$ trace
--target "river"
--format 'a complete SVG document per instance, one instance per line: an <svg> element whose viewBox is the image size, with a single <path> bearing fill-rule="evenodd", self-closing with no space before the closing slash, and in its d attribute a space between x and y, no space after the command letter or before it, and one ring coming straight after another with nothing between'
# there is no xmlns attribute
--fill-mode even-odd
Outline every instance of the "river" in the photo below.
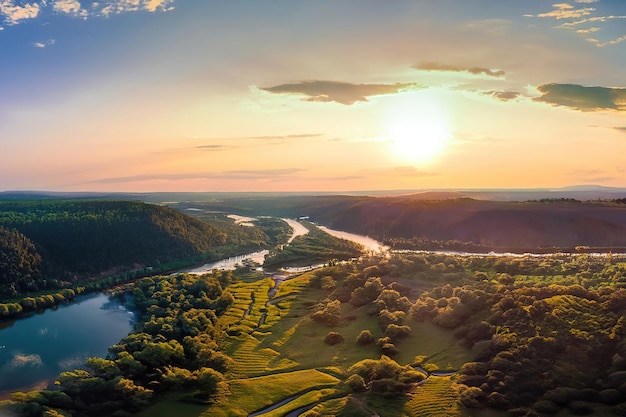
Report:
<svg viewBox="0 0 626 417"><path fill-rule="evenodd" d="M182 272L193 274L201 274L210 273L213 269L230 270L234 270L237 266L242 264L245 259L249 259L261 265L264 263L265 257L269 252L268 249L247 254L230 257L219 261L208 263L198 267L181 271ZM298 236L306 235L309 231L307 228L297 221L292 219L282 218L292 229L292 231L287 244L291 242ZM252 218L237 216L240 219L244 219L244 221L255 220Z"/></svg>
<svg viewBox="0 0 626 417"><path fill-rule="evenodd" d="M131 332L136 318L134 314L126 309L120 301L103 294L94 294L75 298L75 302L61 305L57 308L17 320L8 320L0 321L0 399L3 392L45 384L63 371L73 369L82 365L87 357L97 356L102 357L106 356L109 346L116 343ZM233 269L247 258L262 264L268 251L264 250L211 263L184 272L198 274L210 272L214 269ZM353 241L362 245L370 252L381 253L390 249L370 237L335 230L320 226L322 230L333 236ZM447 251L407 251L405 252L434 253L465 256L550 256L552 255L496 253L481 254ZM295 220L283 219L292 227L293 231L289 241L298 236L308 233L307 229ZM309 270L319 265L313 265L302 270ZM592 254L592 256L606 256L606 254Z"/></svg>
<svg viewBox="0 0 626 417"><path fill-rule="evenodd" d="M351 233L331 229L324 226L318 226L320 229L333 236L339 238L352 241L362 245L367 250L371 252L385 252L389 250L389 248L374 239L369 237Z"/></svg>
<svg viewBox="0 0 626 417"><path fill-rule="evenodd" d="M136 318L134 313L126 309L120 300L104 294L94 294L77 297L71 304L61 304L57 309L49 309L37 314L16 320L0 320L0 392L35 386L45 386L49 380L55 378L62 372L80 367L88 357L105 357L108 352L108 347L118 342L132 331Z"/></svg>

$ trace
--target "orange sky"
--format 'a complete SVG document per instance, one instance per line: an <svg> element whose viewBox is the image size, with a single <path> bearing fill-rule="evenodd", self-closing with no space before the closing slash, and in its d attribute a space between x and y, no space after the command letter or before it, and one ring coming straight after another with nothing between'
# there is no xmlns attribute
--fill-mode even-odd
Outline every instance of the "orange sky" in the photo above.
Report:
<svg viewBox="0 0 626 417"><path fill-rule="evenodd" d="M0 0L0 48L8 65L0 69L0 190L115 191L336 191L452 188L557 187L578 184L626 186L626 80L625 2L606 0L574 0L568 3L534 2L473 0L463 1L318 1L314 2L248 1L220 5L170 0L142 2L61 0L29 3L30 7L9 0Z"/></svg>

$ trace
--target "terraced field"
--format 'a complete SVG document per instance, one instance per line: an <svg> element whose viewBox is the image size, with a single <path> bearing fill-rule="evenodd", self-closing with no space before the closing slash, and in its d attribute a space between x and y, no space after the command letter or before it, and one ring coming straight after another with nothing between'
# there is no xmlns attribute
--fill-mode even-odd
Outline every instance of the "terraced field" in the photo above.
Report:
<svg viewBox="0 0 626 417"><path fill-rule="evenodd" d="M236 379L229 381L230 394L225 400L229 402L227 410L220 404L216 404L206 409L201 415L202 417L245 416L256 411L265 409L287 398L294 398L285 407L262 414L264 416L281 416L285 412L292 410L335 393L334 387L340 380L330 374L313 369L290 372L286 372L251 378Z"/></svg>
<svg viewBox="0 0 626 417"><path fill-rule="evenodd" d="M282 358L280 353L270 348L261 346L261 341L251 335L242 335L229 341L226 347L226 351L234 361L235 365L232 371L232 375L239 375L256 376L288 369L292 369L299 364L286 358Z"/></svg>
<svg viewBox="0 0 626 417"><path fill-rule="evenodd" d="M457 403L457 395L452 386L452 377L432 377L408 396L409 402L399 402L391 412L380 404L369 406L357 397L348 395L340 383L346 368L353 363L364 358L376 358L380 355L375 348L360 346L353 342L362 329L370 328L379 333L377 321L363 312L345 303L342 314L352 318L337 328L346 338L345 342L335 346L325 345L323 340L329 328L312 322L308 316L311 311L309 307L322 293L308 286L311 275L305 274L281 283L271 298L268 293L275 283L271 278L263 278L254 282L239 282L228 287L235 300L233 306L220 320L227 333L220 343L222 350L234 360L234 368L227 375L230 393L224 398L222 406L214 405L205 410L201 416L246 416L254 411L258 417L281 417L297 410L302 413L309 409L333 413L346 407L356 407L357 412L372 412L391 416L438 416L464 417ZM462 362L462 356L441 348L455 343L447 332L422 324L415 324L415 333L400 345L409 362L417 353L439 358L438 365L448 368ZM335 371L323 372L321 366L336 365Z"/></svg>
<svg viewBox="0 0 626 417"><path fill-rule="evenodd" d="M269 299L268 292L274 286L274 282L270 277L251 283L242 282L233 284L228 287L228 291L233 295L235 301L229 309L220 319L223 328L232 333L245 333L249 334L259 327L262 318L267 310L266 305Z"/></svg>
<svg viewBox="0 0 626 417"><path fill-rule="evenodd" d="M406 408L414 417L445 417L464 416L462 408L458 404L458 394L452 387L454 376L431 376L410 395L411 398L407 404Z"/></svg>

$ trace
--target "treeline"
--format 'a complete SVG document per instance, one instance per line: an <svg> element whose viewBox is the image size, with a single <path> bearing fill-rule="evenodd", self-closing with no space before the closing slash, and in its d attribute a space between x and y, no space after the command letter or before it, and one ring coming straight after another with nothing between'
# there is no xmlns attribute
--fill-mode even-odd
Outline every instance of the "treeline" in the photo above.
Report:
<svg viewBox="0 0 626 417"><path fill-rule="evenodd" d="M0 319L4 318L8 318L19 315L23 313L27 313L48 308L73 300L76 296L81 294L85 291L85 287L78 287L75 289L67 288L56 292L30 297L23 298L18 302L0 303Z"/></svg>
<svg viewBox="0 0 626 417"><path fill-rule="evenodd" d="M21 294L68 286L90 277L94 278L149 266L156 266L177 260L202 256L217 246L224 245L227 239L226 234L214 227L169 208L137 202L116 201L36 200L32 201L0 201L0 280L3 284L0 290L0 298L6 299Z"/></svg>
<svg viewBox="0 0 626 417"><path fill-rule="evenodd" d="M363 250L362 246L351 241L334 237L318 228L314 225L310 223L302 223L309 229L309 233L297 237L289 244L271 251L266 257L264 266L269 267L308 265L318 262L328 262L333 260L344 260L360 256Z"/></svg>
<svg viewBox="0 0 626 417"><path fill-rule="evenodd" d="M134 332L110 348L108 358L88 358L84 369L63 372L58 379L58 389L13 394L11 408L21 416L67 416L71 415L123 417L140 410L169 391L183 390L189 393L190 400L206 401L227 387L223 375L232 365L232 360L218 350L216 340L221 332L217 318L229 308L233 301L232 295L223 291L223 285L227 285L231 274L218 272L214 275L195 276L191 275L161 276L144 278L129 286L135 301L135 306L141 313L141 319Z"/></svg>

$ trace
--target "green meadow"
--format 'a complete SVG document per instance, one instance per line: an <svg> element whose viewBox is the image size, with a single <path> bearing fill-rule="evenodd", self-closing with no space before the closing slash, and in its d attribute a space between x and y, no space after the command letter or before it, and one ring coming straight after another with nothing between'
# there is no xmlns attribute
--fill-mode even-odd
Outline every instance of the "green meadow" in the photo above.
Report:
<svg viewBox="0 0 626 417"><path fill-rule="evenodd" d="M235 282L226 289L234 298L233 304L219 319L222 332L218 342L221 350L233 360L234 364L226 375L228 388L208 404L194 403L183 393L167 396L160 402L141 413L139 417L164 416L174 412L179 417L244 416L267 409L258 416L267 417L281 416L298 409L309 409L305 415L368 415L375 410L382 416L421 415L422 410L434 410L441 414L423 414L430 415L462 416L451 377L433 377L413 392L396 399L383 398L368 405L371 399L363 394L352 393L345 383L352 365L364 359L378 360L382 355L376 345L361 345L355 342L362 330L370 330L376 339L386 336L375 316L369 313L366 306L357 307L349 303L342 303L340 324L332 327L314 321L310 315L328 295L327 291L311 285L311 280L320 275L319 270L291 277L280 284L271 300L267 293L274 287L274 280L266 277ZM400 365L412 364L417 356L432 369L457 369L471 357L471 352L459 346L451 332L428 322L411 323L412 333L397 344L399 352L395 359ZM345 341L331 346L323 341L329 331L339 332ZM284 405L270 407L288 399Z"/></svg>

